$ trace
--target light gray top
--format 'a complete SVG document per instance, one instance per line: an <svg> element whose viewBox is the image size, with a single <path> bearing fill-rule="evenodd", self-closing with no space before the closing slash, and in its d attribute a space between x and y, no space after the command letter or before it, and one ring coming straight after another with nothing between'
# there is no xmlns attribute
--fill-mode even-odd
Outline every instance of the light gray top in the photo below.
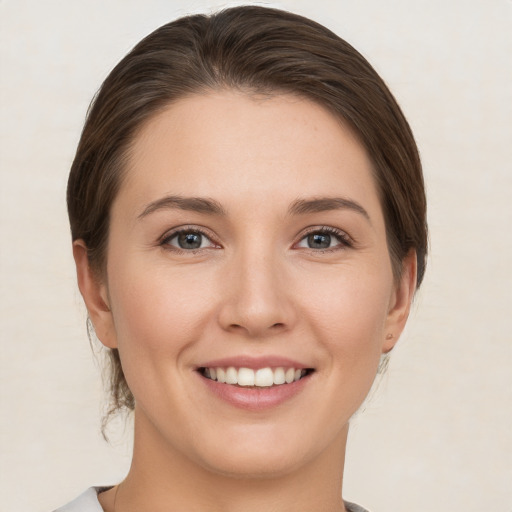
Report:
<svg viewBox="0 0 512 512"><path fill-rule="evenodd" d="M91 487L75 499L66 505L57 509L53 512L104 512L98 500L97 494L101 491L108 489L108 487Z"/></svg>
<svg viewBox="0 0 512 512"><path fill-rule="evenodd" d="M104 512L98 500L97 496L98 492L107 490L110 487L91 487L73 501L64 506L57 509L53 512ZM345 502L346 507L348 512L368 512L367 510L353 503Z"/></svg>

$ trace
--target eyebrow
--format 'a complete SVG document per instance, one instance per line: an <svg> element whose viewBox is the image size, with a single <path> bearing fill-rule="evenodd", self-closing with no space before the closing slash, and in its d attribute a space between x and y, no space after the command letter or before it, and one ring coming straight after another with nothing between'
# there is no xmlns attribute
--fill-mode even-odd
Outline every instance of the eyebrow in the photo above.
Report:
<svg viewBox="0 0 512 512"><path fill-rule="evenodd" d="M145 207L141 214L138 215L138 219L141 219L156 211L164 209L178 209L188 211L192 211L200 213L218 215L225 215L226 213L222 205L213 199L196 197L184 197L172 195L161 198L150 203Z"/></svg>
<svg viewBox="0 0 512 512"><path fill-rule="evenodd" d="M145 207L141 214L137 215L139 220L156 211L164 209L179 209L187 211L192 211L200 213L225 216L226 212L220 203L210 198L192 197L184 197L173 195L161 198L150 203ZM318 213L333 210L348 209L360 214L364 217L371 223L370 217L366 210L358 203L347 198L331 197L308 199L297 199L289 206L289 214L294 215L299 215L311 213Z"/></svg>
<svg viewBox="0 0 512 512"><path fill-rule="evenodd" d="M289 214L299 215L303 214L325 212L325 211L345 209L350 210L362 215L364 217L371 223L370 217L367 211L358 203L350 199L337 197L324 197L307 200L303 199L298 199L292 203L289 209Z"/></svg>

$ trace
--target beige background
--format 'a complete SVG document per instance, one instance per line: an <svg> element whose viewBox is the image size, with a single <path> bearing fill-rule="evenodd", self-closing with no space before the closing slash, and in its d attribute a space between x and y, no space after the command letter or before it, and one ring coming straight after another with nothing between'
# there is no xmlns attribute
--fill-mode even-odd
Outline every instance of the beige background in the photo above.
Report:
<svg viewBox="0 0 512 512"><path fill-rule="evenodd" d="M512 278L512 170L511 165L512 123L512 2L508 0L295 0L267 4L290 9L321 21L357 47L376 66L395 93L415 131L423 159L430 203L431 253L426 280L409 326L392 358L390 369L373 399L353 422L346 473L345 496L377 512L512 511ZM89 100L111 67L146 33L179 15L225 5L214 1L156 0L44 0L0 0L1 39L1 321L1 509L11 512L52 510L91 485L115 483L125 474L129 460L129 433L115 435L111 447L100 437L101 383L85 332L85 314L75 285L64 197L67 175Z"/></svg>

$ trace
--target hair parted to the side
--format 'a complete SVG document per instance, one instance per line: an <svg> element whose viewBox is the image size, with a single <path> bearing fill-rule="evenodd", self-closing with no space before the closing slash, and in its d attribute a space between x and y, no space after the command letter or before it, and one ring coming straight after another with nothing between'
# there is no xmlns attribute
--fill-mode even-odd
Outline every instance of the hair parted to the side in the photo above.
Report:
<svg viewBox="0 0 512 512"><path fill-rule="evenodd" d="M210 16L191 15L162 26L141 41L122 59L105 80L91 104L70 173L67 194L68 209L73 240L83 239L87 247L89 263L99 279L105 279L110 208L121 186L131 143L144 123L168 105L188 95L223 89L233 89L252 94L294 94L316 102L351 127L370 157L386 223L388 245L395 277L399 277L405 256L414 248L417 255L417 286L421 284L424 275L427 247L426 203L420 158L410 127L390 91L372 67L353 47L326 28L308 19L285 11L255 6L244 6L226 9ZM124 376L118 352L110 350L110 377L111 403L106 420L120 408L133 409L134 400Z"/></svg>

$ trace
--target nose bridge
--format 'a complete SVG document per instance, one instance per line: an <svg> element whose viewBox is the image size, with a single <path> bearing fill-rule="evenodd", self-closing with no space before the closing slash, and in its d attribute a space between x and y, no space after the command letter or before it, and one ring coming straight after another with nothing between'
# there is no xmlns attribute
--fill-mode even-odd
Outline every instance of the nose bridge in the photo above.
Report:
<svg viewBox="0 0 512 512"><path fill-rule="evenodd" d="M226 292L220 314L221 325L226 329L243 331L249 336L263 336L277 330L283 330L290 327L294 317L292 304L286 290L284 262L274 244L269 244L268 240L263 240L259 243L248 243L238 249L230 261L228 270L229 276L226 283Z"/></svg>

